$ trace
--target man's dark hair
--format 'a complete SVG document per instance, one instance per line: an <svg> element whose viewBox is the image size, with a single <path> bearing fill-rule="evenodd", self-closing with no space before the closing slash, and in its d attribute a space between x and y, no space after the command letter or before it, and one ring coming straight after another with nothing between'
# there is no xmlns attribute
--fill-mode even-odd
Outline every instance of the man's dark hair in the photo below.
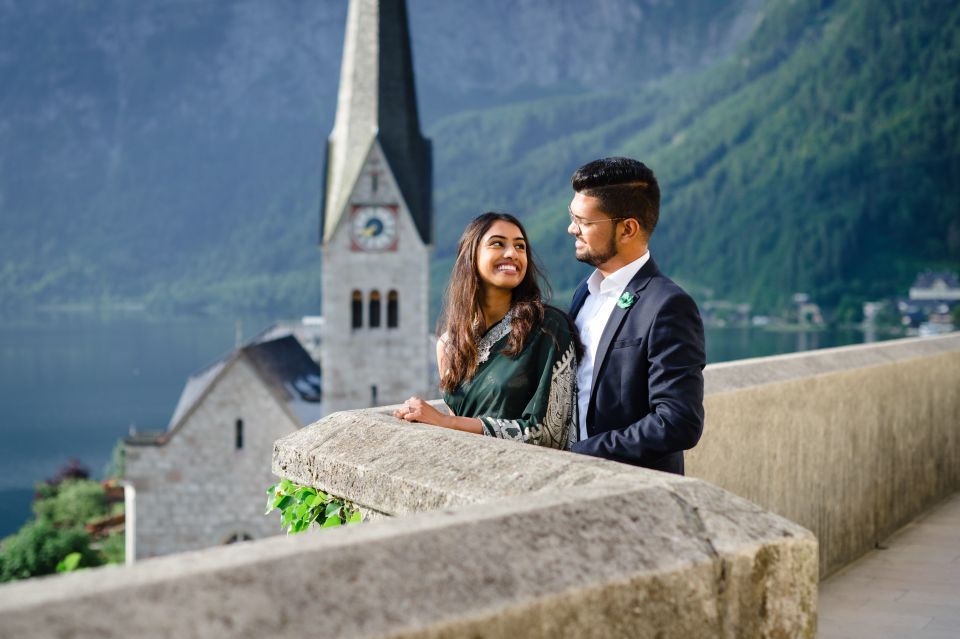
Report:
<svg viewBox="0 0 960 639"><path fill-rule="evenodd" d="M612 218L635 218L648 236L652 234L659 217L660 193L658 182L652 170L639 161L623 157L614 157L596 160L582 166L572 175L571 184L575 192L599 199L601 211Z"/></svg>

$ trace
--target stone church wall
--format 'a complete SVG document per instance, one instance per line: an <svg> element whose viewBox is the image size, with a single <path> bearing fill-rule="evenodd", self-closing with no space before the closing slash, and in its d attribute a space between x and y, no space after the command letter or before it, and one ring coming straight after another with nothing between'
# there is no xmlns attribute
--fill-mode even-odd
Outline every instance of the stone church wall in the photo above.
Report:
<svg viewBox="0 0 960 639"><path fill-rule="evenodd" d="M179 430L162 446L127 446L127 478L136 488L136 559L224 544L233 535L260 538L281 533L278 517L263 515L267 487L277 480L269 471L274 440L297 429L296 424L269 391L248 363L241 358L232 364ZM243 449L236 449L236 419L243 419Z"/></svg>

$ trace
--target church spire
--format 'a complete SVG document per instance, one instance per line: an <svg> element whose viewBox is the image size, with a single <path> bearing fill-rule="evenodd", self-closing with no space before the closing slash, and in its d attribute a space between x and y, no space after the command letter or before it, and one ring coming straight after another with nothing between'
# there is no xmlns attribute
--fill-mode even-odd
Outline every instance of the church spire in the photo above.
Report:
<svg viewBox="0 0 960 639"><path fill-rule="evenodd" d="M324 244L330 239L346 210L348 201L372 144L378 140L404 200L424 243L431 244L432 196L432 156L430 142L422 136L417 109L409 32L405 0L351 0L348 12L335 125L327 143L324 195L321 210L321 240Z"/></svg>

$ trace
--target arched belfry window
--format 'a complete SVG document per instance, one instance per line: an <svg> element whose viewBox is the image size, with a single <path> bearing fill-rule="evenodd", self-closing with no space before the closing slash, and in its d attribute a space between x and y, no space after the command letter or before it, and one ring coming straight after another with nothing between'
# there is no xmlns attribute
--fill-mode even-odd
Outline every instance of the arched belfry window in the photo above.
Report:
<svg viewBox="0 0 960 639"><path fill-rule="evenodd" d="M387 328L394 328L398 327L398 321L399 317L398 310L398 294L396 290L392 290L388 293L387 304Z"/></svg>
<svg viewBox="0 0 960 639"><path fill-rule="evenodd" d="M372 328L378 328L381 324L381 297L379 291L373 290L370 295L369 308L369 326Z"/></svg>
<svg viewBox="0 0 960 639"><path fill-rule="evenodd" d="M363 304L362 293L358 290L354 290L352 293L351 310L351 326L354 330L362 327Z"/></svg>
<svg viewBox="0 0 960 639"><path fill-rule="evenodd" d="M244 424L242 419L237 419L235 422L235 450L242 450L244 447Z"/></svg>

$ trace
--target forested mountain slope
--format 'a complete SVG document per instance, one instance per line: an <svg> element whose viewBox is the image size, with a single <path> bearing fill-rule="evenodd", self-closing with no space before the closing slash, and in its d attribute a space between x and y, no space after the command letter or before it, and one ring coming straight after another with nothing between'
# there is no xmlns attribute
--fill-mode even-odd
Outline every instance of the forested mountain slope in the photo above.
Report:
<svg viewBox="0 0 960 639"><path fill-rule="evenodd" d="M434 285L439 292L457 235L471 215L492 207L518 212L528 223L557 289L569 290L582 273L564 232L571 171L590 158L621 153L643 158L659 173L666 198L653 252L660 264L697 291L774 307L796 290L806 290L828 304L902 290L919 267L957 266L960 249L957 136L958 9L955 2L932 0L866 0L856 3L803 0L603 0L586 4L573 0L491 0L473 3L409 0L422 117L435 149L437 246ZM335 105L346 3L339 0L192 2L175 1L78 3L16 0L0 3L0 307L10 310L36 304L133 300L176 309L257 308L286 313L317 312L319 302L318 209L323 147Z"/></svg>
<svg viewBox="0 0 960 639"><path fill-rule="evenodd" d="M761 308L778 308L796 291L806 291L825 304L851 307L864 298L904 292L919 269L935 267L960 269L960 62L960 4L930 0L880 0L851 3L820 0L770 2L753 34L733 56L697 74L676 75L633 91L549 100L451 117L435 127L435 139L459 141L440 145L440 208L464 219L479 205L526 212L556 287L567 292L585 271L570 260L572 242L565 234L569 175L583 160L620 153L643 159L658 173L664 195L661 222L652 243L659 264L704 297L709 295L753 302ZM452 232L440 244L452 246Z"/></svg>

